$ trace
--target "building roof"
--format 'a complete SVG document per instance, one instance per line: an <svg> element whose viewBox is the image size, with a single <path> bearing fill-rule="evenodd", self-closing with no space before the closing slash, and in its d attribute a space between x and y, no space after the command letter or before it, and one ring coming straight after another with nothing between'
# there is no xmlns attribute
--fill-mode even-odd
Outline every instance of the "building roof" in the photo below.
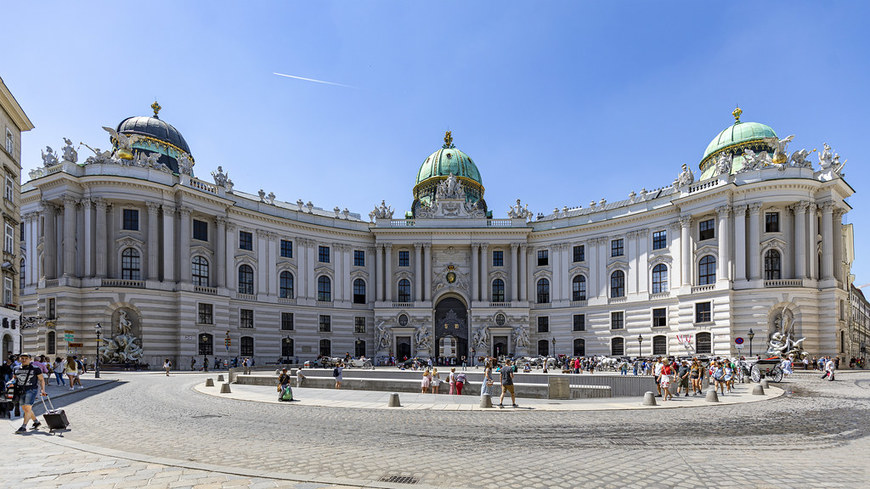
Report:
<svg viewBox="0 0 870 489"><path fill-rule="evenodd" d="M0 79L0 105L9 115L20 131L27 131L32 130L34 126L6 85L1 76Z"/></svg>
<svg viewBox="0 0 870 489"><path fill-rule="evenodd" d="M452 142L452 136L449 130L445 136L445 144L439 149L426 158L418 171L415 183L415 186L429 179L433 178L446 177L452 174L457 177L470 179L476 182L482 186L482 179L479 171L472 159L466 154L455 147Z"/></svg>

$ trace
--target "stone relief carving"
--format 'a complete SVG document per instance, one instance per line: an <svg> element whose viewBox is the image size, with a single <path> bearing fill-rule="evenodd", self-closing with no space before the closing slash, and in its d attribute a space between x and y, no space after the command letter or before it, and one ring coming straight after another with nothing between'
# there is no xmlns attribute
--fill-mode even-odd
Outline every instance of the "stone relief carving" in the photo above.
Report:
<svg viewBox="0 0 870 489"><path fill-rule="evenodd" d="M182 154L177 160L179 172L180 174L193 175L193 169L194 163L186 154Z"/></svg>
<svg viewBox="0 0 870 489"><path fill-rule="evenodd" d="M485 354L488 352L488 328L486 325L482 325L475 328L472 337L472 347L475 349L476 353Z"/></svg>
<svg viewBox="0 0 870 489"><path fill-rule="evenodd" d="M466 197L464 188L457 178L451 172L447 179L441 182L436 189L435 199L460 199L464 200Z"/></svg>
<svg viewBox="0 0 870 489"><path fill-rule="evenodd" d="M389 352L392 342L392 336L389 330L385 325L387 321L382 321L376 325L376 329L378 345L378 350Z"/></svg>
<svg viewBox="0 0 870 489"><path fill-rule="evenodd" d="M424 325L418 327L415 336L416 350L418 354L425 353L430 353L432 345L431 343L432 337L431 331L429 331L429 327Z"/></svg>

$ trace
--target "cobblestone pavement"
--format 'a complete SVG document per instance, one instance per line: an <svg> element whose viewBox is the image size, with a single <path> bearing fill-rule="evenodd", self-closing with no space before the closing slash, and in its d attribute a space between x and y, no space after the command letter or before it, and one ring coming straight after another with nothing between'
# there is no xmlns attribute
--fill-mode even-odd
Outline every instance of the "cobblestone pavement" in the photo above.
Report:
<svg viewBox="0 0 870 489"><path fill-rule="evenodd" d="M205 375L114 374L120 381L61 398L74 428L62 439L37 436L19 437L52 450L76 450L83 459L77 466L111 462L122 465L118 470L160 474L219 478L207 484L242 485L289 483L289 487L321 487L312 483L364 485L388 475L414 476L420 484L393 487L574 487L865 487L870 480L866 454L870 448L870 372L843 372L833 384L812 375L795 375L782 384L788 394L765 402L667 410L555 412L394 411L313 407L296 404L267 404L213 397L192 390ZM49 458L60 475L72 469ZM102 451L97 462L88 462L91 454L77 450ZM44 486L57 487L63 474ZM178 479L162 487L185 486Z"/></svg>

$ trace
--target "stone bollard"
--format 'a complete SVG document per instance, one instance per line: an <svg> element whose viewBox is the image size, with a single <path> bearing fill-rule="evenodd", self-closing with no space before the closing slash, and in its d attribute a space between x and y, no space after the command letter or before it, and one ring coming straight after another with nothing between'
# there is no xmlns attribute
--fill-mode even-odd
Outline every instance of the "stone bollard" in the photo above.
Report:
<svg viewBox="0 0 870 489"><path fill-rule="evenodd" d="M205 386L208 387L214 387L214 382L212 378L208 378L205 383Z"/></svg>
<svg viewBox="0 0 870 489"><path fill-rule="evenodd" d="M769 388L769 382L767 379L763 379L760 384L762 388L763 387L765 389Z"/></svg>
<svg viewBox="0 0 870 489"><path fill-rule="evenodd" d="M752 391L752 395L765 395L765 391L763 386L761 385L755 385Z"/></svg>
<svg viewBox="0 0 870 489"><path fill-rule="evenodd" d="M655 399L655 395L656 394L651 391L647 391L644 395L642 406L656 406L657 404Z"/></svg>
<svg viewBox="0 0 870 489"><path fill-rule="evenodd" d="M490 395L482 395L481 398L479 406L481 408L492 408L493 406L492 402L491 397Z"/></svg>
<svg viewBox="0 0 870 489"><path fill-rule="evenodd" d="M220 393L222 394L227 393L231 393L230 385L227 383L223 383L222 385L221 383L221 388Z"/></svg>
<svg viewBox="0 0 870 489"><path fill-rule="evenodd" d="M388 402L388 407L401 407L401 406L398 393L391 393Z"/></svg>
<svg viewBox="0 0 870 489"><path fill-rule="evenodd" d="M743 378L743 383L751 383L751 377L748 375L744 375Z"/></svg>
<svg viewBox="0 0 870 489"><path fill-rule="evenodd" d="M705 399L706 402L719 402L719 400L718 395L716 391L710 388L707 392Z"/></svg>
<svg viewBox="0 0 870 489"><path fill-rule="evenodd" d="M220 382L224 382L224 377L221 373L219 376L218 374L217 381Z"/></svg>

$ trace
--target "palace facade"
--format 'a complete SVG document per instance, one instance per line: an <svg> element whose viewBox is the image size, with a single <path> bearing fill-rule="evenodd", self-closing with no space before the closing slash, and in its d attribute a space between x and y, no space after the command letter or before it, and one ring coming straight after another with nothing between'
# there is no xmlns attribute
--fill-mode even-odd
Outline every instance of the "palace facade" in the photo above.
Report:
<svg viewBox="0 0 870 489"><path fill-rule="evenodd" d="M410 211L398 216L383 201L365 218L346 209L321 209L308 202L280 202L273 194L240 192L219 166L210 181L193 177L194 157L180 132L160 118L156 102L153 117L129 117L109 131L112 148L80 161L71 146L33 172L22 189L25 349L38 353L76 352L92 359L96 348L95 324L100 323L103 339L125 333L137 338L141 361L155 364L167 357L184 366L193 357L254 357L260 365L286 356L306 360L322 355L411 356L451 358L486 354L553 355L750 354L766 350L769 336L780 329L805 338L803 348L812 354L839 354L838 339L848 325L850 241L842 223L852 189L843 178L839 157L827 147L816 156L805 150L785 153L791 137L781 139L765 124L739 121L740 114L710 142L695 171L685 165L672 185L630 193L626 200L591 202L588 207L566 207L535 216L517 201L505 217L496 217L484 198L483 180L475 162L455 146L448 132L441 147L427 157L417 171Z"/></svg>

